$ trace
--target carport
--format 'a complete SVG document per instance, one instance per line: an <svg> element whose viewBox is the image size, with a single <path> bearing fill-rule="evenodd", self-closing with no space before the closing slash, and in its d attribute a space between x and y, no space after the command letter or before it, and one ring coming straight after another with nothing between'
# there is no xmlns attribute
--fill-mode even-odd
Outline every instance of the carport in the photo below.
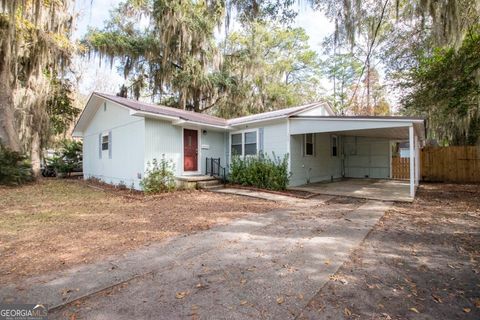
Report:
<svg viewBox="0 0 480 320"><path fill-rule="evenodd" d="M363 198L396 201L410 201L414 198L420 175L419 155L421 146L425 138L424 118L398 117L333 116L291 116L288 123L290 159L291 189L303 190L311 192L347 196L354 196ZM410 157L409 170L409 181L392 180L392 143L403 141L409 142Z"/></svg>

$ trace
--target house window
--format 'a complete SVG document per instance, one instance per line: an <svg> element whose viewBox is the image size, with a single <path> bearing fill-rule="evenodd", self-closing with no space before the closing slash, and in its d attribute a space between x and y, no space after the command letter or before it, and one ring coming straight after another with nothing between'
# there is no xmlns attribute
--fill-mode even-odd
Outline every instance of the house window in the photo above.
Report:
<svg viewBox="0 0 480 320"><path fill-rule="evenodd" d="M109 148L109 136L107 135L102 135L102 151L104 150L108 150Z"/></svg>
<svg viewBox="0 0 480 320"><path fill-rule="evenodd" d="M331 153L332 157L337 157L338 151L338 137L334 135L332 135L331 138Z"/></svg>
<svg viewBox="0 0 480 320"><path fill-rule="evenodd" d="M232 134L231 137L231 151L232 155L242 155L242 134L238 133L240 134Z"/></svg>
<svg viewBox="0 0 480 320"><path fill-rule="evenodd" d="M236 133L231 135L231 154L241 156L256 155L258 150L257 145L257 130L240 133Z"/></svg>
<svg viewBox="0 0 480 320"><path fill-rule="evenodd" d="M314 134L310 133L311 134L305 134L304 137L304 155L307 156L313 156L314 154Z"/></svg>
<svg viewBox="0 0 480 320"><path fill-rule="evenodd" d="M257 133L258 132L255 131L251 132L245 132L245 137L244 142L245 140L244 149L244 154L247 155L256 155L257 153Z"/></svg>

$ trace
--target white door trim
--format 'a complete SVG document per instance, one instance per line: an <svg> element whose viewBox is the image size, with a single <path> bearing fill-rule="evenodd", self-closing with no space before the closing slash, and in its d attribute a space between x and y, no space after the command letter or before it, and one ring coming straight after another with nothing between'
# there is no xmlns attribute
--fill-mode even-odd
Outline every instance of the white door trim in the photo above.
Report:
<svg viewBox="0 0 480 320"><path fill-rule="evenodd" d="M183 175L196 175L201 174L201 159L202 155L201 150L201 134L202 130L197 128L185 126L186 127L182 127L181 141L182 145L181 167L182 176ZM184 168L184 129L197 131L197 170L195 171L185 171Z"/></svg>

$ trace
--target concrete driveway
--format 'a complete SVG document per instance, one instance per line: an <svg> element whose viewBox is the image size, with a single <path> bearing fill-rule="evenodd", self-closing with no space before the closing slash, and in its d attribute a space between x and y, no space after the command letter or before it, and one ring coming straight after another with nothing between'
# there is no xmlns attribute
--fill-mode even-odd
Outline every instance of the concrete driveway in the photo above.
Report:
<svg viewBox="0 0 480 320"><path fill-rule="evenodd" d="M21 290L12 286L0 289L0 300L11 302L41 302L51 304L50 319L71 318L74 313L77 319L176 319L180 318L209 319L292 319L299 315L309 301L321 288L339 268L349 255L360 243L389 206L386 202L356 200L326 196L305 200L276 196L275 201L288 201L291 205L290 209L252 216L190 236L180 237L100 263L83 266L60 273L34 278Z"/></svg>
<svg viewBox="0 0 480 320"><path fill-rule="evenodd" d="M413 199L410 195L409 182L407 181L384 179L371 179L346 178L341 180L332 182L320 182L307 184L300 186L290 188L293 190L305 191L317 194L352 197L366 199L387 201L408 202L413 202Z"/></svg>

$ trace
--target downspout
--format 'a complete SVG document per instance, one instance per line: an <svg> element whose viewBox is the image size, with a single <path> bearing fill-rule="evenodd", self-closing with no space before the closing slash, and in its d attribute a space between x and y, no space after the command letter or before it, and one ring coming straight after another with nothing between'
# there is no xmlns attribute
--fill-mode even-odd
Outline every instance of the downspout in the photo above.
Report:
<svg viewBox="0 0 480 320"><path fill-rule="evenodd" d="M289 178L291 175L291 147L290 124L290 120L291 119L287 118L287 139L287 145L288 163L288 172Z"/></svg>
<svg viewBox="0 0 480 320"><path fill-rule="evenodd" d="M340 173L343 179L344 177L345 179L345 142L343 138L343 136L339 136L340 140L341 147L342 153L340 156L342 160L343 161L340 161L341 168L340 169Z"/></svg>

